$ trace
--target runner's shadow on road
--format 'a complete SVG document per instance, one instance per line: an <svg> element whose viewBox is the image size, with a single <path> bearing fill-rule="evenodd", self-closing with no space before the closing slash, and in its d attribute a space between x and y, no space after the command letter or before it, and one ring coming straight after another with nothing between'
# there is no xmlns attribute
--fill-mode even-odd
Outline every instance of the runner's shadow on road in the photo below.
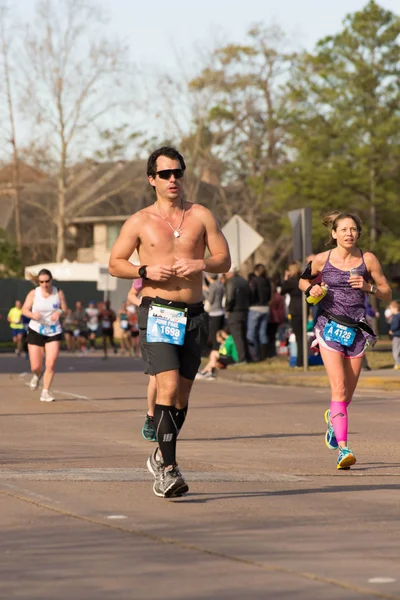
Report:
<svg viewBox="0 0 400 600"><path fill-rule="evenodd" d="M190 493L190 496L177 499L180 502L196 504L201 504L216 501L234 499L273 497L297 496L308 495L350 492L373 491L379 491L400 490L400 484L387 484L383 485L362 485L336 486L316 488L274 491L263 491L239 493L221 492L215 494L211 493ZM247 484L250 482L242 482Z"/></svg>
<svg viewBox="0 0 400 600"><path fill-rule="evenodd" d="M378 469L383 469L391 467L400 467L400 463L389 463L378 462L374 463L368 463L364 465L366 466L358 466L353 470L356 471L366 471Z"/></svg>
<svg viewBox="0 0 400 600"><path fill-rule="evenodd" d="M179 439L180 443L185 441L196 442L219 441L245 440L250 439L273 439L277 438L308 437L321 437L321 432L317 433L289 433L267 434L258 435L240 436L222 437L210 438L212 437L204 438L187 438Z"/></svg>
<svg viewBox="0 0 400 600"><path fill-rule="evenodd" d="M68 401L69 402L89 402L96 401L94 402L121 400L146 400L147 398L143 396L137 397L130 396L128 397L118 397L96 398L91 397L87 399L83 398L75 398L77 397L69 398L56 398L57 404ZM143 408L142 411L143 413Z"/></svg>
<svg viewBox="0 0 400 600"><path fill-rule="evenodd" d="M85 414L106 414L129 413L136 413L143 414L143 409L131 409L109 410L101 410L79 411L68 411L49 413L51 412L33 413L7 413L1 414L1 417L30 417L28 416L37 417L50 417L48 416L56 417L64 415L70 415L77 416Z"/></svg>

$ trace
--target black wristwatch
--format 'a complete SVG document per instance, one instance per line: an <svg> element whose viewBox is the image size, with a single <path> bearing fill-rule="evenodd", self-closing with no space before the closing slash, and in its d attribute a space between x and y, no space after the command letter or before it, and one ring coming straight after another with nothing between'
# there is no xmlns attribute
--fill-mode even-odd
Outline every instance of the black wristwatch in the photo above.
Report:
<svg viewBox="0 0 400 600"><path fill-rule="evenodd" d="M147 274L147 265L144 265L140 267L138 271L139 276L144 280L146 280L148 279Z"/></svg>

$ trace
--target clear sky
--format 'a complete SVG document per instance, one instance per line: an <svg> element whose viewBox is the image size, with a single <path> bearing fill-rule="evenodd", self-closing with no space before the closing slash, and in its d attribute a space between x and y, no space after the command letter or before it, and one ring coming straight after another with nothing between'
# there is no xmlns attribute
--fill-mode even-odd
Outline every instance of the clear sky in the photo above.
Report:
<svg viewBox="0 0 400 600"><path fill-rule="evenodd" d="M174 2L163 0L91 0L103 7L110 20L110 34L122 38L129 43L131 50L131 59L142 65L159 67L176 64L176 55L183 55L190 60L195 60L198 48L212 49L216 41L231 42L239 42L244 39L246 30L256 22L279 25L291 38L295 47L303 46L310 49L319 38L340 30L342 20L347 13L362 9L367 4L367 0L182 0ZM22 18L26 19L33 11L35 0L13 0L12 5ZM378 0L379 5L400 14L400 0Z"/></svg>
<svg viewBox="0 0 400 600"><path fill-rule="evenodd" d="M142 130L144 120L146 132L160 134L160 128L164 127L166 137L171 133L168 127L174 127L173 123L157 121L160 101L155 91L161 73L175 79L184 75L186 79L196 76L204 66L202 54L206 55L216 47L224 44L244 42L249 28L256 23L267 25L278 25L286 34L290 45L284 49L294 51L301 48L312 49L317 41L324 36L339 32L345 15L366 7L368 0L180 0L174 2L163 0L88 0L88 2L101 7L109 21L107 33L111 39L116 38L130 47L130 58L136 67L135 109L130 111L128 116L102 118L101 127L114 127L119 120L132 123L135 128ZM30 22L33 16L36 0L7 0L17 21ZM400 0L378 0L379 4L387 9L400 14ZM185 126L187 119L186 111L178 109L180 122ZM61 7L61 0L51 0L57 5ZM24 131L20 121L19 128Z"/></svg>

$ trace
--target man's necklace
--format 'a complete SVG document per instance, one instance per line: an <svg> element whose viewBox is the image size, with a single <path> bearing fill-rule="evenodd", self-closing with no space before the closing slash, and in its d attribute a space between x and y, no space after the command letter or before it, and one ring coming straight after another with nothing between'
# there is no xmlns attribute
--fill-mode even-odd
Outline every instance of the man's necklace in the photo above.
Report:
<svg viewBox="0 0 400 600"><path fill-rule="evenodd" d="M157 210L159 214L162 218L170 227L175 237L176 238L180 237L180 230L183 222L185 210L184 206L183 201L181 201L182 213L180 222L177 228L174 227L164 216L159 209L158 205L158 201L156 201L155 204Z"/></svg>

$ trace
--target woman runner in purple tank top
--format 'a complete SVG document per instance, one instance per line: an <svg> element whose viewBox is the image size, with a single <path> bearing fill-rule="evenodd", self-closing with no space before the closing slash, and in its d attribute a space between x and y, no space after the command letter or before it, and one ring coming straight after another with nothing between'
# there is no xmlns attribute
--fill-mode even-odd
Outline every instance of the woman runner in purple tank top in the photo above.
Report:
<svg viewBox="0 0 400 600"><path fill-rule="evenodd" d="M299 288L307 294L315 298L322 296L320 303L320 313L315 326L316 338L327 373L331 389L331 408L325 411L325 420L328 426L325 438L326 447L339 450L337 469L347 469L357 461L355 455L347 446L348 418L347 410L357 385L366 348L375 343L376 337L368 327L365 318L365 293L373 294L378 298L390 302L392 294L379 262L374 254L369 252L363 253L356 245L362 230L361 221L356 214L335 212L328 215L323 222L331 231L328 244L337 246L332 250L318 254L312 262L311 277L300 279ZM322 276L321 284L312 284L312 281L320 272ZM322 286L326 285L328 289L326 295ZM371 285L370 279L376 283Z"/></svg>

